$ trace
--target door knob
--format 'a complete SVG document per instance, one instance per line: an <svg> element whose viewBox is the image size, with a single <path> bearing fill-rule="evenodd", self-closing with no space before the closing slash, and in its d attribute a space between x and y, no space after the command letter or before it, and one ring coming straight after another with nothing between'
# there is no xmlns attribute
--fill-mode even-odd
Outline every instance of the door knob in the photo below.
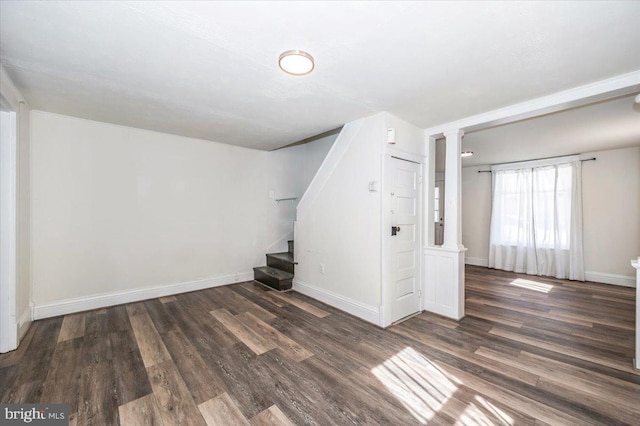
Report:
<svg viewBox="0 0 640 426"><path fill-rule="evenodd" d="M391 235L393 236L397 235L398 232L400 232L400 227L398 226L392 226L391 229Z"/></svg>

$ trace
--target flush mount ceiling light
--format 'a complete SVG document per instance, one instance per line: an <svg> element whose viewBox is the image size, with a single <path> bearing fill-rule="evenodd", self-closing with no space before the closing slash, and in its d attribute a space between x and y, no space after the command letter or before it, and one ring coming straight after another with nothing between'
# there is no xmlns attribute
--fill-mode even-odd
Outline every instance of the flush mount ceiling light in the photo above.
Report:
<svg viewBox="0 0 640 426"><path fill-rule="evenodd" d="M306 52L299 50L290 50L282 53L279 58L279 67L285 72L292 75L305 75L310 73L314 68L314 60L312 56Z"/></svg>
<svg viewBox="0 0 640 426"><path fill-rule="evenodd" d="M461 153L461 157L465 158L466 157L470 157L474 155L474 152L470 151L464 151Z"/></svg>

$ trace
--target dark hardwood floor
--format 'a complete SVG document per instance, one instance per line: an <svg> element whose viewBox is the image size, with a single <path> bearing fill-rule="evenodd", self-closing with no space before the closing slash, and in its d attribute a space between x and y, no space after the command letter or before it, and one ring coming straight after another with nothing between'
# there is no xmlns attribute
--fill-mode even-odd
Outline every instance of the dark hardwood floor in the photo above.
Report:
<svg viewBox="0 0 640 426"><path fill-rule="evenodd" d="M640 375L633 368L635 289L534 277L467 266L467 317L458 323L426 312L385 331L297 293L276 294L250 282L34 322L18 350L0 356L0 402L5 403L37 402L69 404L73 424L85 425L316 424L440 424L444 425L543 424L640 424Z"/></svg>

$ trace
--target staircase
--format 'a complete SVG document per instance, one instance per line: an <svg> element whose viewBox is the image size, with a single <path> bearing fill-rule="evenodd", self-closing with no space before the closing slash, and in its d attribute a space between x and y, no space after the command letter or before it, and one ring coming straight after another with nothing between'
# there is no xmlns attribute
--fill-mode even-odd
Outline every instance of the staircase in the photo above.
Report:
<svg viewBox="0 0 640 426"><path fill-rule="evenodd" d="M292 289L292 280L294 276L294 267L296 263L294 260L294 241L288 241L288 251L281 253L274 253L266 254L267 266L254 267L254 280L262 284L279 291L286 291Z"/></svg>

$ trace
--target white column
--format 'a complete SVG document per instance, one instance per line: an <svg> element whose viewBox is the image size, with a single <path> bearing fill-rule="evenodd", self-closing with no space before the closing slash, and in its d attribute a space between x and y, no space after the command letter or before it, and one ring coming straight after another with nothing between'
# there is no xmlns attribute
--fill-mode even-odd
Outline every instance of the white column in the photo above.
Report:
<svg viewBox="0 0 640 426"><path fill-rule="evenodd" d="M445 176L445 204L444 227L444 236L443 247L460 250L464 249L462 242L461 207L461 143L463 134L462 130L457 129L443 133L446 139Z"/></svg>
<svg viewBox="0 0 640 426"><path fill-rule="evenodd" d="M427 147L427 171L424 175L423 183L424 205L425 207L424 222L424 245L430 247L434 245L435 232L434 225L434 209L435 211L434 200L435 172L436 138L432 136L428 136L426 139Z"/></svg>
<svg viewBox="0 0 640 426"><path fill-rule="evenodd" d="M464 298L465 294L464 277L464 263L465 249L462 244L461 229L461 140L463 133L460 129L444 133L446 138L445 205L444 242L443 246L433 246L433 240L429 240L429 244L424 250L424 288L423 309L432 312L458 320L464 317ZM426 225L433 228L433 219ZM433 187L433 181L429 183Z"/></svg>

